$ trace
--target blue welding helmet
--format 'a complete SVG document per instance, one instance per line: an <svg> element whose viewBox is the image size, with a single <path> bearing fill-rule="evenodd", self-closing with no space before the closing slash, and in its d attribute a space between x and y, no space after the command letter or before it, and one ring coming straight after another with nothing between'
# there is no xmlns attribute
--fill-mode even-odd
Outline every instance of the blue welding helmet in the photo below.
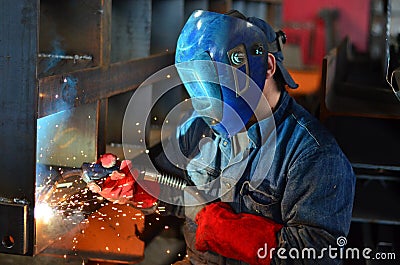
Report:
<svg viewBox="0 0 400 265"><path fill-rule="evenodd" d="M277 67L281 72L283 78L290 88L298 87L282 64L283 56L280 50L279 36L265 21L255 18L246 18L238 12L244 18L240 18L236 15L221 14L207 11L197 10L190 16L182 30L177 43L175 59L175 65L182 81L192 101L193 107L216 132L226 137L232 136L243 129L252 116L262 95L267 69L268 51L276 56Z"/></svg>

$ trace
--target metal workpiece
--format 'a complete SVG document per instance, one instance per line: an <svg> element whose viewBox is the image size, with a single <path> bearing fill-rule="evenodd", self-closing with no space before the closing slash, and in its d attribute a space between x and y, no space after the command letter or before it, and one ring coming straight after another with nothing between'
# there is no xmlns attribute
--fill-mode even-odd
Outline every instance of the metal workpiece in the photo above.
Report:
<svg viewBox="0 0 400 265"><path fill-rule="evenodd" d="M28 217L29 206L25 200L0 198L0 216L3 217L7 216L8 219L0 218L0 237L1 243L0 248L0 252L4 253L17 254L27 254L29 246L28 243L28 228L29 230Z"/></svg>
<svg viewBox="0 0 400 265"><path fill-rule="evenodd" d="M39 53L38 56L40 58L61 59L59 60L73 60L75 64L77 62L75 61L84 60L93 60L93 56L89 55L67 55L55 54Z"/></svg>
<svg viewBox="0 0 400 265"><path fill-rule="evenodd" d="M25 255L33 253L34 230L33 232L34 220L33 213L35 185L35 165L37 102L38 97L37 84L37 74L36 70L38 47L39 0L21 0L13 1L1 0L0 5L0 104L1 108L0 121L0 140L1 152L0 166L2 170L0 177L0 195L3 199L0 202L0 239L2 243L0 247L0 252Z"/></svg>
<svg viewBox="0 0 400 265"><path fill-rule="evenodd" d="M108 13L108 5L111 5L110 1L86 1L74 0L62 1L40 0L40 6L39 47L39 55L38 72L40 77L69 72L97 66L103 64L104 54L103 50L106 39L103 38L103 31L98 28L104 28L104 32L108 26L107 18L110 17Z"/></svg>
<svg viewBox="0 0 400 265"><path fill-rule="evenodd" d="M108 98L112 96L133 90L139 86L147 77L163 68L173 64L174 53L170 52L152 56L143 59L131 60L126 62L111 64L108 68L98 67L88 69L80 70L67 75L63 74L40 78L39 83L40 98L39 99L39 117L43 117L78 106L95 102L98 100ZM77 81L76 86L76 99L73 105L59 104L64 102L60 95L62 95L65 88L64 81L66 77Z"/></svg>

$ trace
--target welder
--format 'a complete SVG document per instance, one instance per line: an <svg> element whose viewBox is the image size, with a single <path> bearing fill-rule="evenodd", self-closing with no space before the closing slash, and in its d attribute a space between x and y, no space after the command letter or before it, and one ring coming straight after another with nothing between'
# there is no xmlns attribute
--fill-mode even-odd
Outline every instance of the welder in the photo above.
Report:
<svg viewBox="0 0 400 265"><path fill-rule="evenodd" d="M184 232L187 245L187 257L176 264L302 264L337 264L342 260L324 254L323 249L330 246L337 247L337 238L346 237L349 231L355 186L355 177L349 162L334 139L320 123L288 94L287 89L297 89L297 85L283 65L282 46L286 37L283 32L276 32L266 21L253 17L247 17L236 11L223 14L199 10L190 16L180 34L176 49L176 68L193 103L194 113L182 122L169 145L153 159L158 169L180 174L187 182L214 197L205 203L192 204L180 203L190 197L176 198L178 206L150 196L146 198L147 208L163 207L165 213L179 215L186 218ZM107 199L124 202L135 199L135 189L125 194L118 182L119 176L113 176L112 192L97 190ZM288 254L290 249L297 249L299 254L305 248L314 249L318 257L294 257ZM182 154L188 161L184 161L173 154Z"/></svg>

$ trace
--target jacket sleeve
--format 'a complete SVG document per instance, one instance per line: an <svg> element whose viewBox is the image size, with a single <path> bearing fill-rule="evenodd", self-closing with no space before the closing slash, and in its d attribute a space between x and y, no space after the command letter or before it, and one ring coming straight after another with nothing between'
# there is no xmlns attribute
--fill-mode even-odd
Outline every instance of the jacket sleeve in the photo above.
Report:
<svg viewBox="0 0 400 265"><path fill-rule="evenodd" d="M274 264L292 264L294 260L301 261L307 264L335 264L340 263L340 251L337 242L338 238L347 236L350 226L355 184L355 177L351 166L347 159L339 148L330 146L324 148L320 147L296 160L290 167L287 174L287 183L281 204L282 219L285 225L278 234L278 248L282 248L287 251L275 252L274 259ZM289 249L297 249L290 252Z"/></svg>

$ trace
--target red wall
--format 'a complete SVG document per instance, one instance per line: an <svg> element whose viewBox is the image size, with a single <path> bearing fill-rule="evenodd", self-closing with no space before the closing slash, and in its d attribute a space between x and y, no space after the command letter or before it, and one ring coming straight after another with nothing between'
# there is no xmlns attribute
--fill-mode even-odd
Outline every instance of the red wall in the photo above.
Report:
<svg viewBox="0 0 400 265"><path fill-rule="evenodd" d="M288 42L297 43L301 44L303 52L304 62L307 64L320 64L324 55L326 54L325 47L325 42L324 25L323 21L319 16L319 11L324 8L337 8L339 11L339 17L337 21L337 28L339 40L348 35L351 41L359 51L365 52L367 50L369 26L370 8L370 0L283 0L283 20L284 24L292 22L301 23L313 23L315 26L315 36L314 43L310 44L311 39L306 34L310 34L310 30L289 28L284 29L288 38ZM309 45L313 45L312 52L310 56Z"/></svg>

